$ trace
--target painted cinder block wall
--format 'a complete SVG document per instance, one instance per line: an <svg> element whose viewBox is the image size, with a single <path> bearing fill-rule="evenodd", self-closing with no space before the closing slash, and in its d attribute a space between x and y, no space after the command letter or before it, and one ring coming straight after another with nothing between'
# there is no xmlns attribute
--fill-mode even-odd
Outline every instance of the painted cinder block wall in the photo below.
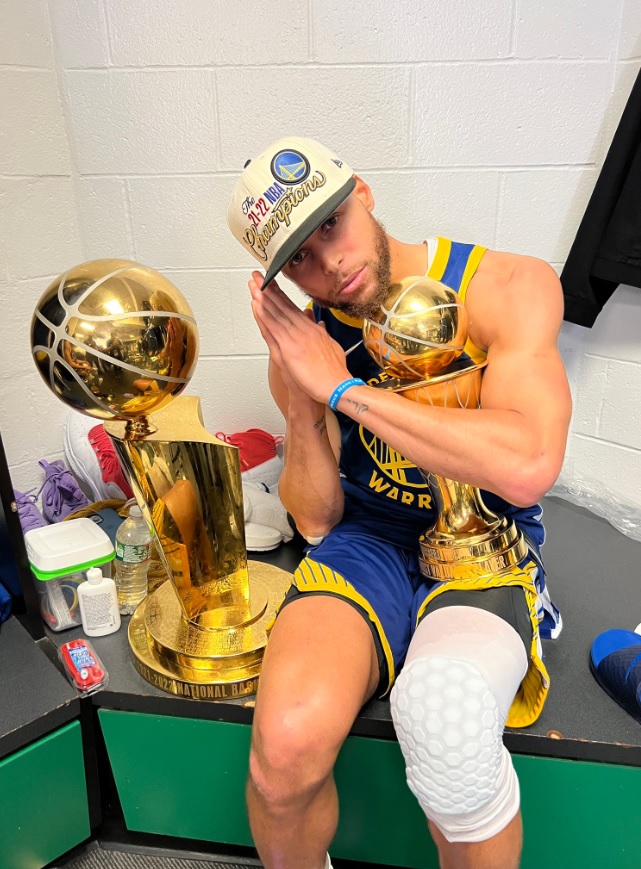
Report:
<svg viewBox="0 0 641 869"><path fill-rule="evenodd" d="M284 426L265 386L266 355L250 313L246 284L252 262L229 235L224 217L228 198L243 162L280 134L291 132L323 139L374 187L378 215L391 233L409 242L437 234L540 257L561 268L641 62L641 5L635 0L494 0L437 2L433 0L270 0L252 5L203 0L0 0L0 389L2 433L15 485L23 490L42 481L37 459L62 457L66 409L42 384L29 355L28 330L33 306L52 278L82 260L104 257L132 258L167 273L189 299L201 329L201 357L188 392L201 395L207 428L229 432L259 426L280 434ZM615 488L641 507L641 340L641 291L621 287L591 330L565 325L560 338L576 405L563 476Z"/></svg>

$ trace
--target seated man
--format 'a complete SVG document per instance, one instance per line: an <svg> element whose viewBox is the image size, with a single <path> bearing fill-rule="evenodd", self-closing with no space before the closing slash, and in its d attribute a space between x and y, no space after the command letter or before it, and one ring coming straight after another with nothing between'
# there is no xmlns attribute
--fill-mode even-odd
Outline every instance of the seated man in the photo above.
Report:
<svg viewBox="0 0 641 869"><path fill-rule="evenodd" d="M537 502L555 481L562 463L570 415L570 393L556 344L562 318L562 293L554 270L539 260L436 238L414 245L390 237L373 215L374 197L368 185L322 145L306 139L280 140L245 167L229 207L228 221L235 236L266 268L266 277L255 271L249 283L253 313L270 352L269 387L286 420L285 465L278 492L310 546L270 635L256 703L247 798L253 837L266 869L323 869L337 822L337 798L332 774L336 756L364 702L390 692L394 722L407 765L408 782L425 812L443 867L505 868L518 866L522 840L518 780L502 740L504 723L525 726L539 715L548 685L538 637L557 635L561 620L548 595L539 550L544 534ZM362 346L362 319L375 313L398 280L423 275L438 279L460 294L469 317L469 355L487 358L479 410L422 405L372 386L381 371ZM529 555L511 574L465 584L428 582L418 569L418 537L436 520L428 489L417 468L481 488L488 507L511 517L525 534ZM272 280L280 271L311 297L311 309L301 312ZM449 713L441 718L438 707L447 701ZM423 726L415 727L414 708Z"/></svg>

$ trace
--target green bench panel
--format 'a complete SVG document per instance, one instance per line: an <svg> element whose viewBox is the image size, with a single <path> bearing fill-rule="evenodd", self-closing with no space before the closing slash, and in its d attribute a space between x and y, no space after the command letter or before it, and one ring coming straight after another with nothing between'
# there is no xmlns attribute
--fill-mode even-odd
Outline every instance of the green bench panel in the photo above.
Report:
<svg viewBox="0 0 641 869"><path fill-rule="evenodd" d="M114 711L101 709L99 715L128 830L240 845L252 845L244 804L244 785L247 771L250 733L248 725ZM641 835L640 810L641 768L516 755L514 759L521 785L525 841L522 869L585 869L637 869L641 864ZM437 869L436 853L426 828L424 816L406 785L402 755L396 741L349 736L335 765L341 818L331 852L333 856L412 869Z"/></svg>
<svg viewBox="0 0 641 869"><path fill-rule="evenodd" d="M3 869L39 869L88 838L90 834L87 794L80 726L77 721L67 725L0 761L0 864Z"/></svg>

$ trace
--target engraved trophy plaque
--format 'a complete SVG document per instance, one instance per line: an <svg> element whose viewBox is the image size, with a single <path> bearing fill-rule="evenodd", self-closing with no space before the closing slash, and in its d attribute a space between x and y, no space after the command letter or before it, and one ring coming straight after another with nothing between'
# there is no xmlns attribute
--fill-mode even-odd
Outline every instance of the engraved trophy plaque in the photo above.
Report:
<svg viewBox="0 0 641 869"><path fill-rule="evenodd" d="M203 427L198 397L180 395L192 375L198 356L198 333L191 309L177 288L158 272L141 264L120 260L95 260L74 267L53 282L40 299L31 322L31 345L37 368L51 391L73 409L103 422L154 536L169 579L144 599L130 619L128 636L135 667L147 681L170 693L211 700L245 696L255 691L268 631L292 579L288 572L264 563L248 561L245 546L241 473L237 449L215 438Z"/></svg>
<svg viewBox="0 0 641 869"><path fill-rule="evenodd" d="M389 297L374 317L364 321L363 336L365 347L389 378L379 386L396 392L408 400L440 407L480 408L481 375L485 362L475 363L464 351L467 338L467 315L459 296L444 284L429 278L410 277L393 287ZM429 488L437 514L436 523L421 535L419 560L422 573L430 579L440 581L497 575L510 570L528 554L525 540L513 521L488 509L478 488L419 469Z"/></svg>

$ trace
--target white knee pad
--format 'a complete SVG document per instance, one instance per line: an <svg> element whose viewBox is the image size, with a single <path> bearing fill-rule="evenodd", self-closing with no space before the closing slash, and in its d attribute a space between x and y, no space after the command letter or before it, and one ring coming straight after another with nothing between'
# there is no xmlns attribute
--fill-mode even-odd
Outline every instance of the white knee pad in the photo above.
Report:
<svg viewBox="0 0 641 869"><path fill-rule="evenodd" d="M465 610L466 617L471 609L453 607L430 614L419 627L418 654L411 654L391 694L392 714L398 739L406 761L408 784L429 819L435 823L449 841L475 842L491 838L507 825L519 809L519 787L510 756L502 742L504 722L512 698L527 668L527 658L522 642L512 627L492 614L472 609L469 618L478 630L466 633L461 630L461 618L457 619L459 632L452 632L453 609ZM495 687L482 663L485 644L480 641L489 627L492 635L485 651L491 651L490 676L496 668L496 629L504 626L507 630L504 644L511 646L501 661L514 671L508 679L502 671Z"/></svg>

